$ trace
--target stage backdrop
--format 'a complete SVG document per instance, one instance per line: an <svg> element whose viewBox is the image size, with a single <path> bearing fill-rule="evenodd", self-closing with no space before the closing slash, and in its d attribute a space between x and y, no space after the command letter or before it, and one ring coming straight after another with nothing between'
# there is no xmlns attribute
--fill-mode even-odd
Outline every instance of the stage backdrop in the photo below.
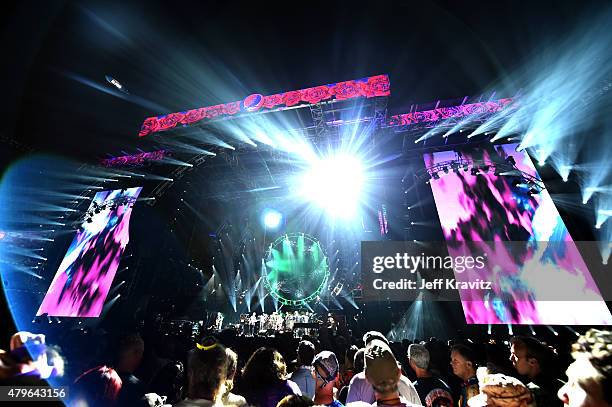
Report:
<svg viewBox="0 0 612 407"><path fill-rule="evenodd" d="M475 161L490 168L473 175L471 164L466 172L462 167L457 171L439 172L440 179L432 179L430 182L444 234L450 254L461 254L470 243L458 245L458 242L492 242L474 245L474 249L487 251L487 256L503 267L484 270L484 278L494 282L497 287L493 294L475 290L460 292L467 324L557 324L580 325L608 325L612 323L612 317L587 267L547 191L535 193L514 174L508 173L495 175L494 168L496 163L504 163L512 156L518 169L539 179L539 175L527 153L516 151L517 144L507 144L474 150L438 152L424 155L426 167L460 158L467 161ZM524 249L518 254L504 248L503 241L525 241ZM457 281L468 281L469 276L455 272ZM544 244L538 242L559 242L559 244ZM576 292L581 293L579 301Z"/></svg>
<svg viewBox="0 0 612 407"><path fill-rule="evenodd" d="M118 268L122 254L129 241L129 228L132 205L138 196L142 188L138 187L123 190L103 191L96 194L88 211L92 214L91 221L85 221L74 238L44 298L37 315L80 317L99 317Z"/></svg>

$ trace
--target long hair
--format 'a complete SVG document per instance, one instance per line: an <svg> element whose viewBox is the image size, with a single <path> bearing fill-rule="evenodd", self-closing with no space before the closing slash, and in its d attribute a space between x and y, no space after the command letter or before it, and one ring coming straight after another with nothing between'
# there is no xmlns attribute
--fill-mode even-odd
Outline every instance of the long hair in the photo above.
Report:
<svg viewBox="0 0 612 407"><path fill-rule="evenodd" d="M188 359L188 379L189 377L188 396L191 398L202 398L214 401L219 395L227 375L227 359L225 347L213 338L206 338L197 347L189 352Z"/></svg>
<svg viewBox="0 0 612 407"><path fill-rule="evenodd" d="M253 353L247 362L243 371L242 382L252 388L261 388L280 383L286 380L287 375L286 364L281 354L273 348L261 347Z"/></svg>

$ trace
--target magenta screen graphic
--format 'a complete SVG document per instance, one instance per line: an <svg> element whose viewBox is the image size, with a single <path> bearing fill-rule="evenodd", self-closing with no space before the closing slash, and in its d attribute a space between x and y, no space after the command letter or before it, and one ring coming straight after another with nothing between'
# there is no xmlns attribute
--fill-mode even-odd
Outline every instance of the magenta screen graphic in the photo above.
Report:
<svg viewBox="0 0 612 407"><path fill-rule="evenodd" d="M74 238L44 298L37 315L73 317L99 317L119 265L121 257L129 241L129 228L132 206L143 188L139 187L123 190L103 191L96 194L88 211L89 219L84 222Z"/></svg>
<svg viewBox="0 0 612 407"><path fill-rule="evenodd" d="M450 255L466 255L461 251L472 250L483 251L495 267L485 268L478 276L454 272L458 281L473 281L475 277L493 282L494 290L487 292L480 290L462 290L460 294L467 323L473 324L553 324L576 325L612 325L612 317L579 251L573 241L547 190L535 191L518 171L508 171L506 163L514 161L517 169L528 176L539 179L539 175L527 153L516 151L516 143L462 151L448 151L425 154L424 159L427 167L459 159L470 164L466 170L462 167L438 172L439 178L429 181ZM525 242L520 253L509 249L501 242ZM472 163L476 163L477 171L472 171ZM503 170L495 171L496 162ZM469 242L480 242L470 246ZM573 298L563 302L562 298Z"/></svg>

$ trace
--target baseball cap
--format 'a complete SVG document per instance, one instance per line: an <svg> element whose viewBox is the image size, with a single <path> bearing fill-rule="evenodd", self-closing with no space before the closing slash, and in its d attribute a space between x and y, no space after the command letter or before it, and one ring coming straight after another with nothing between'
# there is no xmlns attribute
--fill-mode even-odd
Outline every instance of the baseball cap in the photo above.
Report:
<svg viewBox="0 0 612 407"><path fill-rule="evenodd" d="M365 333L363 337L363 341L366 347L369 343L369 342L375 339L380 340L386 343L387 344L389 343L387 339L381 332L377 331L369 331Z"/></svg>
<svg viewBox="0 0 612 407"><path fill-rule="evenodd" d="M338 374L339 370L339 364L336 356L333 352L327 351L322 351L315 356L313 362L313 368L321 367L326 374L326 376L320 377L327 383L328 383L334 380Z"/></svg>
<svg viewBox="0 0 612 407"><path fill-rule="evenodd" d="M399 379L399 366L388 344L378 339L373 339L365 349L365 373L367 380L371 383L375 390L379 389L386 391L397 386Z"/></svg>

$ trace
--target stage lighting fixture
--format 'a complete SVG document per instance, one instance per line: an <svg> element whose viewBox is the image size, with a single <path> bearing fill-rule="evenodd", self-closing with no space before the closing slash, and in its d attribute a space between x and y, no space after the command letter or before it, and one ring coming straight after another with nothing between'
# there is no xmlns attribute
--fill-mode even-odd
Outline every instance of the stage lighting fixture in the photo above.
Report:
<svg viewBox="0 0 612 407"><path fill-rule="evenodd" d="M467 172L469 168L469 165L466 163L464 163L463 166L463 171Z"/></svg>
<svg viewBox="0 0 612 407"><path fill-rule="evenodd" d="M263 218L264 224L267 229L276 229L280 224L282 220L282 216L281 213L275 210L268 210L264 212L264 216Z"/></svg>
<svg viewBox="0 0 612 407"><path fill-rule="evenodd" d="M481 167L482 171L485 173L489 171L490 167L489 165L485 165Z"/></svg>
<svg viewBox="0 0 612 407"><path fill-rule="evenodd" d="M433 179L436 180L440 179L440 177L438 173L439 172L434 172L432 175Z"/></svg>
<svg viewBox="0 0 612 407"><path fill-rule="evenodd" d="M459 163L455 161L454 160L451 164L451 169L456 173L460 172L459 171Z"/></svg>
<svg viewBox="0 0 612 407"><path fill-rule="evenodd" d="M448 174L449 170L450 169L446 166L444 166L443 169L444 173L447 174Z"/></svg>
<svg viewBox="0 0 612 407"><path fill-rule="evenodd" d="M478 168L474 167L471 170L471 175L473 176L477 176L479 171Z"/></svg>
<svg viewBox="0 0 612 407"><path fill-rule="evenodd" d="M363 167L359 159L353 156L338 154L321 159L313 160L309 170L302 176L301 195L327 211L329 215L348 218L354 215L359 205L364 179Z"/></svg>

